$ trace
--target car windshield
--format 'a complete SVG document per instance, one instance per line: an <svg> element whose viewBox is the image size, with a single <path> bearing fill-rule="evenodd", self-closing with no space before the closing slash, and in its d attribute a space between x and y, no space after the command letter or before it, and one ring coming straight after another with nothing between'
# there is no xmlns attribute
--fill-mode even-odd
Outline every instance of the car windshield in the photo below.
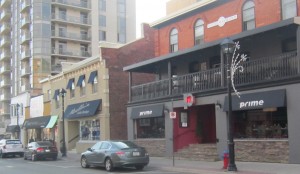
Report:
<svg viewBox="0 0 300 174"><path fill-rule="evenodd" d="M138 146L132 142L128 141L122 141L118 142L114 142L114 143L117 147L121 149L128 148L137 148Z"/></svg>
<svg viewBox="0 0 300 174"><path fill-rule="evenodd" d="M40 146L52 146L52 143L48 141L43 141L42 142L38 142L36 143Z"/></svg>
<svg viewBox="0 0 300 174"><path fill-rule="evenodd" d="M8 140L7 139L6 144L20 144L22 143L18 140Z"/></svg>

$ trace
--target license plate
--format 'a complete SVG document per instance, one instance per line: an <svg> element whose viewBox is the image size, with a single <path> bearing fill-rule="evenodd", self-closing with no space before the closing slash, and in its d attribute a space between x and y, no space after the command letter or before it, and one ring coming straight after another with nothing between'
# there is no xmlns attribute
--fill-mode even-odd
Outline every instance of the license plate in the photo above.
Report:
<svg viewBox="0 0 300 174"><path fill-rule="evenodd" d="M46 149L45 152L50 152L50 150L48 149Z"/></svg>
<svg viewBox="0 0 300 174"><path fill-rule="evenodd" d="M140 156L140 152L133 152L133 156Z"/></svg>

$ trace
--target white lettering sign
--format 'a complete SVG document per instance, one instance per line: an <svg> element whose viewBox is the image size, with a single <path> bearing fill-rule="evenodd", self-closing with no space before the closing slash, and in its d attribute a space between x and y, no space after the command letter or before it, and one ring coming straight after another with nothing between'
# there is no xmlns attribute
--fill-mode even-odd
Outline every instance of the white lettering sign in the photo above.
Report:
<svg viewBox="0 0 300 174"><path fill-rule="evenodd" d="M152 110L148 110L150 111L143 111L139 113L139 116L151 115L152 114Z"/></svg>
<svg viewBox="0 0 300 174"><path fill-rule="evenodd" d="M90 106L90 103L84 104L85 103L81 104L79 104L81 105L77 108L72 109L70 113L70 115L79 114L88 114L89 112L89 110L84 110Z"/></svg>
<svg viewBox="0 0 300 174"><path fill-rule="evenodd" d="M216 26L223 27L227 22L237 19L237 15L234 15L226 18L222 16L216 21L211 23L207 25L207 28L211 28Z"/></svg>
<svg viewBox="0 0 300 174"><path fill-rule="evenodd" d="M264 102L264 100L261 100L257 101L252 101L240 102L240 108L251 107L263 106Z"/></svg>

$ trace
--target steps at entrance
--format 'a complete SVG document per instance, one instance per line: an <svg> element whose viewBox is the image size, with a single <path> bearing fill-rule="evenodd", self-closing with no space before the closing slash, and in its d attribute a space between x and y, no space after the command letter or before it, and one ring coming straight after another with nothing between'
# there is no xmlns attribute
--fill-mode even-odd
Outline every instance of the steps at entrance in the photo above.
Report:
<svg viewBox="0 0 300 174"><path fill-rule="evenodd" d="M189 160L206 161L210 161L210 162L214 161L218 161L220 160L218 155L217 150L216 144L190 144L190 145L182 149L179 149L174 155L176 159L185 159Z"/></svg>

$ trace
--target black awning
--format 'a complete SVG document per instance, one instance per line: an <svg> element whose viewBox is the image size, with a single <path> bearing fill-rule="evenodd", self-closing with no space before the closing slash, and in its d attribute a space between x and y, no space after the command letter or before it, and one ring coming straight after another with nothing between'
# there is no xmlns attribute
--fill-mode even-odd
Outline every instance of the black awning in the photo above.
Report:
<svg viewBox="0 0 300 174"><path fill-rule="evenodd" d="M25 120L23 127L25 127L27 129L31 129L46 128L46 127L49 122L51 118L51 116L42 116L40 117L36 117L28 119Z"/></svg>
<svg viewBox="0 0 300 174"><path fill-rule="evenodd" d="M159 117L163 116L163 112L164 106L163 104L158 104L156 105L151 105L139 107L132 108L131 117L133 119L146 118L155 117Z"/></svg>
<svg viewBox="0 0 300 174"><path fill-rule="evenodd" d="M20 126L18 125L9 125L11 126L7 126L6 131L7 132L13 132L11 133L16 132L20 132Z"/></svg>
<svg viewBox="0 0 300 174"><path fill-rule="evenodd" d="M74 84L74 78L70 79L69 79L66 89L71 89L72 87L73 82Z"/></svg>
<svg viewBox="0 0 300 174"><path fill-rule="evenodd" d="M85 78L85 75L81 75L78 80L77 83L76 87L77 86L82 86L82 83Z"/></svg>
<svg viewBox="0 0 300 174"><path fill-rule="evenodd" d="M86 102L75 104L67 106L66 111L65 109L64 117L68 119L72 119L76 118L92 116L96 114L96 112L101 104L102 104L102 100L100 99L98 100L88 101Z"/></svg>
<svg viewBox="0 0 300 174"><path fill-rule="evenodd" d="M97 75L97 71L93 71L92 73L91 71L88 81L88 83L93 83L94 79Z"/></svg>
<svg viewBox="0 0 300 174"><path fill-rule="evenodd" d="M57 96L59 95L59 89L56 89L54 92L53 99L56 100L57 100Z"/></svg>
<svg viewBox="0 0 300 174"><path fill-rule="evenodd" d="M286 91L285 89L282 89L278 90L268 91L262 92L243 94L241 94L240 98L234 95L232 97L232 110L249 110L267 108L278 107L282 107L286 106ZM225 97L224 107L224 111L228 111L228 96Z"/></svg>

